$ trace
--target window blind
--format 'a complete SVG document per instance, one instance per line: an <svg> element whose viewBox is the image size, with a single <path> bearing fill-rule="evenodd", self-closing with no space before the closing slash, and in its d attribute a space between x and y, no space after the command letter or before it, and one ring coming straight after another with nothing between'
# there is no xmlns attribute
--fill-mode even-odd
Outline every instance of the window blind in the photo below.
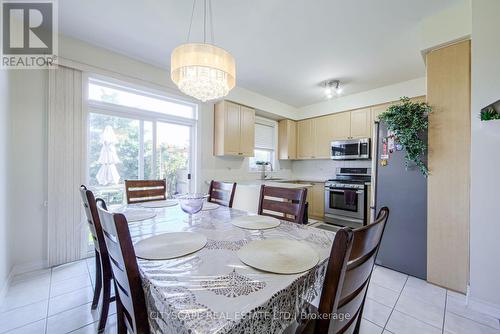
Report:
<svg viewBox="0 0 500 334"><path fill-rule="evenodd" d="M274 150L275 146L274 144L275 140L274 127L272 126L259 123L255 122L255 148L259 149L263 149Z"/></svg>

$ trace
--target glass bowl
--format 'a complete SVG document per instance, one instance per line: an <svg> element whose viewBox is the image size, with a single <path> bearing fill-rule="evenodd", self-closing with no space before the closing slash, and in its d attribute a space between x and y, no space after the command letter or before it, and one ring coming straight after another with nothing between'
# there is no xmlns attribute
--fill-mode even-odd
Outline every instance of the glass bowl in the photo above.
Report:
<svg viewBox="0 0 500 334"><path fill-rule="evenodd" d="M177 196L181 209L190 216L201 211L204 201L209 196L204 194L198 193L187 193L189 194L185 194Z"/></svg>

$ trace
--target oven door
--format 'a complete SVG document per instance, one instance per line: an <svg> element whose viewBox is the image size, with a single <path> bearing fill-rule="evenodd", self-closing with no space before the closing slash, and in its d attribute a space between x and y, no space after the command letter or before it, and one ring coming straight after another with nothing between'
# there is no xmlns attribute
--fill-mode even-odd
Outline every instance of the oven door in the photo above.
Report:
<svg viewBox="0 0 500 334"><path fill-rule="evenodd" d="M365 196L364 190L347 188L327 187L325 189L325 215L334 215L352 218L363 221L364 219Z"/></svg>

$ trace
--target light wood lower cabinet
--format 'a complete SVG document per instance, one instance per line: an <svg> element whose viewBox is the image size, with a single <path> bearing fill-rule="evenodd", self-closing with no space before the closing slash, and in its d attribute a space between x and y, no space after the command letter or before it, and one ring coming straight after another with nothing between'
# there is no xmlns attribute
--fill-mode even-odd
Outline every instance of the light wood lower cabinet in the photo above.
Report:
<svg viewBox="0 0 500 334"><path fill-rule="evenodd" d="M254 155L255 127L255 110L229 101L221 101L215 104L214 119L214 155L219 156L224 156L231 155L236 156L249 157Z"/></svg>
<svg viewBox="0 0 500 334"><path fill-rule="evenodd" d="M278 158L281 160L289 160L297 158L297 122L289 119L279 121L278 132L279 132L278 139Z"/></svg>
<svg viewBox="0 0 500 334"><path fill-rule="evenodd" d="M309 218L320 220L324 219L324 182L310 182L304 181L300 183L308 184L312 184L312 187L307 188L308 193L307 196L307 201L309 205L308 210Z"/></svg>

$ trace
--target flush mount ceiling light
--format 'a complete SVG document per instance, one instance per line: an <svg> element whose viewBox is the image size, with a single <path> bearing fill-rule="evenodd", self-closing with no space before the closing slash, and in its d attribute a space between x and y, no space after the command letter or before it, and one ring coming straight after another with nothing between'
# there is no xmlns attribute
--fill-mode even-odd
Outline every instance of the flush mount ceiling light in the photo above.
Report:
<svg viewBox="0 0 500 334"><path fill-rule="evenodd" d="M221 98L227 95L231 89L235 86L236 78L235 61L233 56L225 50L214 45L212 11L211 0L203 0L203 43L191 43L189 42L195 9L197 0L194 0L188 34L187 43L180 45L174 49L171 55L171 78L181 91L186 94L204 102ZM211 35L211 44L206 42L207 22L207 1L208 5Z"/></svg>
<svg viewBox="0 0 500 334"><path fill-rule="evenodd" d="M329 80L324 82L325 91L324 92L327 99L332 99L334 95L340 95L342 92L342 87L340 87L340 81L338 80Z"/></svg>

